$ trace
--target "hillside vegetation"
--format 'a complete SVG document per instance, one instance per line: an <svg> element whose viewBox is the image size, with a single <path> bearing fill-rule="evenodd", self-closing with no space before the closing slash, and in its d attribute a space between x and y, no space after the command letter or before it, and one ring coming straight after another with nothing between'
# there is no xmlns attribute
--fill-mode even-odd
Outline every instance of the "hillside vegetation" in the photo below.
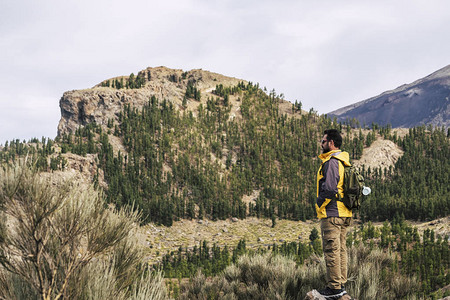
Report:
<svg viewBox="0 0 450 300"><path fill-rule="evenodd" d="M280 113L279 104L283 102L275 93L267 94L256 85L243 83L233 87L217 86L213 96L198 105L196 111L174 109L172 102L152 97L140 110L128 105L118 114L118 123L111 119L105 127L92 123L80 128L73 134L65 134L55 140L61 148L61 153L55 153L54 142L49 140L31 146L15 141L7 143L0 154L0 158L7 162L28 151L40 153L39 167L44 170L64 169L65 155L72 153L83 156L94 154L96 168L93 177L95 183L105 187L107 201L120 207L130 205L142 211L143 222L154 222L170 226L174 220L207 218L214 220L232 217L245 218L249 216L298 220L315 219L314 202L316 190L315 177L319 162L316 156L320 153L319 142L324 128L340 128L344 135L343 149L349 152L352 159L360 158L365 147L369 146L380 136L397 144L405 152L392 167L380 168L361 167L366 183L374 191L365 200L359 213L364 220L391 220L396 215L404 215L407 219L428 220L449 215L450 142L445 129L420 127L411 129L403 138L387 127L375 127L371 130L354 129L316 114L312 110L308 113L302 112L298 106L292 105L292 114ZM239 115L229 115L232 108L229 100L232 96L239 105ZM111 142L115 138L123 142L125 152L115 151Z"/></svg>
<svg viewBox="0 0 450 300"><path fill-rule="evenodd" d="M115 155L109 142L107 132L94 124L81 129L73 136L61 136L63 152L70 151L80 154L97 153L99 166L104 171L104 179L108 183L107 196L108 200L120 206L133 204L141 209L146 220L167 225L180 218L209 218L213 220L231 217L244 218L248 216L302 220L314 218L315 178L319 162L316 157L320 151L318 142L325 128L339 127L345 134L344 147L354 160L360 158L364 148L370 145L379 135L396 143L406 152L393 167L372 169L363 167L363 173L373 190L360 212L365 219L378 220L392 219L394 215L404 213L406 218L423 220L446 216L449 212L449 184L450 162L449 140L444 131L439 128L428 130L424 127L415 128L402 138L391 132L389 127L373 129L366 134L347 128L313 112L288 116L279 112L280 99L273 93L268 95L252 84L242 85L227 89L218 88L216 97L209 98L204 106L201 102L196 112L176 110L170 102L153 98L140 111L128 105L119 116L119 123L109 123L110 132L122 140L127 152ZM230 116L231 105L225 100L231 96L238 97L242 119ZM244 195L256 195L252 201L243 201Z"/></svg>

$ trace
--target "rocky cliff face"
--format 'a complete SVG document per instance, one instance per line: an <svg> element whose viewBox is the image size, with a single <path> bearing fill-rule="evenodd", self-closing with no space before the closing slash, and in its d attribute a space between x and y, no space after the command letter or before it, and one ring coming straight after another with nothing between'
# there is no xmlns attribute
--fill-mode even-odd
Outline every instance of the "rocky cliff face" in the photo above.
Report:
<svg viewBox="0 0 450 300"><path fill-rule="evenodd" d="M148 68L139 72L135 78L140 78L144 81L143 86L137 89L129 89L123 88L119 89L105 86L108 81L111 83L116 80L121 80L126 82L130 76L125 76L113 78L105 81L89 89L69 91L64 93L60 101L61 117L58 127L58 134L59 136L65 133L73 132L78 128L92 122L106 126L109 119L117 120L118 114L126 104L130 104L135 107L140 108L153 96L161 100L165 99L173 103L176 108L181 108L182 103L188 84L195 86L202 93L202 101L206 101L208 95L215 89L216 85L221 84L225 86L233 86L246 81L224 76L219 74L201 70L193 70L186 72L176 69L171 69L164 67L158 67L154 68Z"/></svg>
<svg viewBox="0 0 450 300"><path fill-rule="evenodd" d="M341 121L354 118L360 121L361 125L365 124L369 125L373 122L383 125L390 124L394 127L412 127L424 124L431 124L437 126L441 126L450 127L450 65L424 78L418 80L410 84L401 86L394 90L388 91L380 95L337 110L329 113L330 117L336 116Z"/></svg>

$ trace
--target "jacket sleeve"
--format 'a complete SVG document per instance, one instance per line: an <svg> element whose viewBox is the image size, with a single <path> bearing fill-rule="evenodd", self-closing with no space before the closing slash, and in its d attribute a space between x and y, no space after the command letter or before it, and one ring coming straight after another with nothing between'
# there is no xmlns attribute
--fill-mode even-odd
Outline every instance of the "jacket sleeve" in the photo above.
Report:
<svg viewBox="0 0 450 300"><path fill-rule="evenodd" d="M337 186L340 179L339 172L339 161L336 159L330 159L323 167L323 171L324 181L319 192L319 197L323 199L334 199L339 190Z"/></svg>

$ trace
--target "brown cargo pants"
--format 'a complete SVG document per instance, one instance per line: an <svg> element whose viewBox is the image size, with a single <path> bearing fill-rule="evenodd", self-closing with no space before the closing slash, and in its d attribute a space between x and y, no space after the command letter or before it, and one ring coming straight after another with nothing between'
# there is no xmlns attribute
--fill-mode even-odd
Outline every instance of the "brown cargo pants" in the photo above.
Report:
<svg viewBox="0 0 450 300"><path fill-rule="evenodd" d="M351 217L330 217L328 218L321 219L321 226L322 242L327 272L327 286L333 289L341 289L341 286L347 282L347 259L346 236L348 227L351 225Z"/></svg>

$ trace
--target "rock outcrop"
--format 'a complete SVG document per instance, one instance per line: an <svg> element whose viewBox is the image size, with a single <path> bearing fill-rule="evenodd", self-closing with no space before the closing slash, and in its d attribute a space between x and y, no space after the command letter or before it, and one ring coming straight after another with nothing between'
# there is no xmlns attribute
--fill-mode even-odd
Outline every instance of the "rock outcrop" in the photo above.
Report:
<svg viewBox="0 0 450 300"><path fill-rule="evenodd" d="M216 85L221 84L225 86L234 86L241 82L246 82L246 81L198 69L186 72L178 69L171 69L164 67L158 67L154 68L148 68L138 73L134 78L139 78L143 81L143 85L139 88L135 89L119 88L121 89L105 86L110 85L115 81L122 82L129 80L130 76L124 76L108 79L90 89L68 91L64 93L60 101L61 117L58 127L58 136L75 131L78 127L94 122L104 127L110 119L117 120L119 112L128 104L134 107L140 108L149 101L153 95L160 100L166 99L174 104L175 108L181 108L183 100L188 84L195 86L202 94L202 101L206 101L208 95L215 89Z"/></svg>
<svg viewBox="0 0 450 300"><path fill-rule="evenodd" d="M370 167L371 169L382 168L382 169L389 168L390 166L394 167L395 164L400 157L403 156L404 152L400 147L393 142L389 140L378 139L369 147L364 149L361 158L358 160L353 160L353 164L358 167L360 167L364 165L366 169Z"/></svg>
<svg viewBox="0 0 450 300"><path fill-rule="evenodd" d="M317 290L313 290L309 292L308 292L305 298L303 299L308 300L326 300L326 298L321 295ZM347 294L343 296L339 298L337 299L339 300L356 300Z"/></svg>

